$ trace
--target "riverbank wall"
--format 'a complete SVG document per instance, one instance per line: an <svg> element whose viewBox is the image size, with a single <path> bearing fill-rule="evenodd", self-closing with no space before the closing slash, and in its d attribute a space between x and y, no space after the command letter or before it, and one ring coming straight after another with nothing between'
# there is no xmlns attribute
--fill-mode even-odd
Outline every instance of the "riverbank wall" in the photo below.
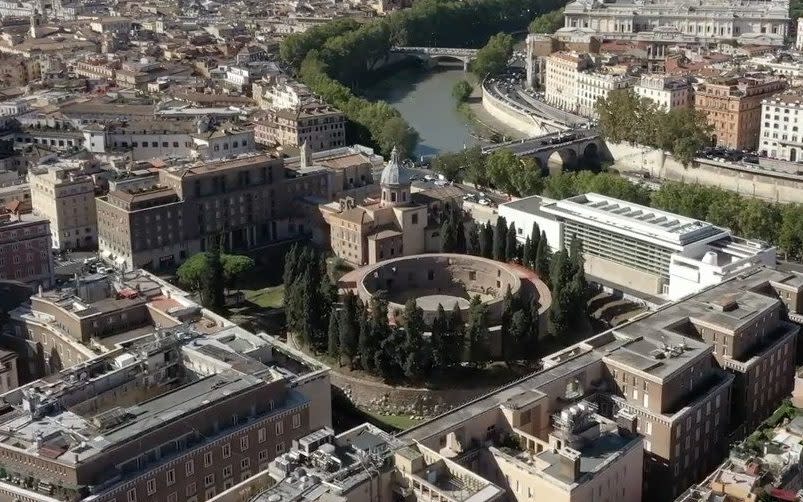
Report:
<svg viewBox="0 0 803 502"><path fill-rule="evenodd" d="M613 162L612 169L625 173L647 174L652 178L717 187L751 197L782 203L803 203L803 176L786 173L775 172L760 168L713 160L699 159L692 163L689 167L685 167L668 153L649 147L624 143L614 143L608 142L607 148L610 158Z"/></svg>
<svg viewBox="0 0 803 502"><path fill-rule="evenodd" d="M527 137L532 137L547 134L549 131L544 130L533 118L525 113L514 108L507 103L492 95L492 93L486 91L483 85L482 92L482 107L487 113L507 126L513 129Z"/></svg>

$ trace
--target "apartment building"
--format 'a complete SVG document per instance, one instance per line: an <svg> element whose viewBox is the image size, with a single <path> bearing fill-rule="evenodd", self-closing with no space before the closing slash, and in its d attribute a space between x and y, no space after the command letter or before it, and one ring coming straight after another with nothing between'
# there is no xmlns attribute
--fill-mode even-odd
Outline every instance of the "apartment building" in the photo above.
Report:
<svg viewBox="0 0 803 502"><path fill-rule="evenodd" d="M568 3L564 12L566 27L591 29L602 37L612 39L630 39L646 32L667 32L694 36L698 41L715 42L735 39L744 44L760 36L766 45L783 45L783 41L788 32L789 18L789 0L752 0L736 3L725 0L714 0L690 9L677 9L677 5L669 0L659 0L647 3L634 0L619 0L598 4L578 0Z"/></svg>
<svg viewBox="0 0 803 502"><path fill-rule="evenodd" d="M35 286L49 287L53 284L54 276L53 260L51 248L51 236L50 223L46 219L29 214L6 212L0 209L0 280L13 280L23 282Z"/></svg>
<svg viewBox="0 0 803 502"><path fill-rule="evenodd" d="M50 220L53 248L61 250L74 249L94 249L97 245L97 223L95 199L95 186L92 178L88 173L94 170L94 166L88 161L52 160L29 169L28 178L31 191L31 199L34 215Z"/></svg>
<svg viewBox="0 0 803 502"><path fill-rule="evenodd" d="M258 143L269 145L276 145L298 147L306 143L313 152L322 151L344 146L346 141L346 117L340 110L319 102L312 102L293 108L279 108L267 110L265 118L256 123L254 134Z"/></svg>
<svg viewBox="0 0 803 502"><path fill-rule="evenodd" d="M548 103L566 110L590 117L596 116L595 105L601 99L605 99L611 91L629 88L636 82L636 78L628 74L627 68L623 66L595 65L588 54L582 54L570 52L558 52L546 58L545 71L545 99Z"/></svg>
<svg viewBox="0 0 803 502"><path fill-rule="evenodd" d="M661 74L650 74L648 75L642 75L639 82L632 88L638 96L649 99L666 112L677 108L685 108L690 106L691 96L692 96L690 83L685 79Z"/></svg>
<svg viewBox="0 0 803 502"><path fill-rule="evenodd" d="M803 106L801 102L802 96L798 93L791 92L776 95L762 101L760 139L759 152L770 157L795 162L803 158L803 114Z"/></svg>
<svg viewBox="0 0 803 502"><path fill-rule="evenodd" d="M776 250L765 243L733 236L729 231L701 221L593 193L556 201L533 196L500 205L499 214L522 230L518 237L522 242L535 222L545 234L552 250L568 249L575 238L582 243L586 273L597 281L613 289L640 296L653 303L662 303L667 300L677 300L761 266L775 267Z"/></svg>
<svg viewBox="0 0 803 502"><path fill-rule="evenodd" d="M720 79L700 84L695 93L695 108L704 113L714 130L712 142L717 145L740 150L756 150L759 146L759 139L762 123L762 101L783 90L787 80L775 77L745 77L741 78Z"/></svg>
<svg viewBox="0 0 803 502"><path fill-rule="evenodd" d="M307 196L327 201L330 193L330 173L324 168L293 170L285 168L282 158L270 155L252 154L226 160L180 164L160 170L158 180L152 188L139 188L131 192L112 191L106 196L98 198L98 210L100 253L103 259L125 270L142 267L157 268L164 265L179 263L192 254L210 249L213 239L222 239L225 249L247 251L311 232L309 220L300 214L298 203Z"/></svg>

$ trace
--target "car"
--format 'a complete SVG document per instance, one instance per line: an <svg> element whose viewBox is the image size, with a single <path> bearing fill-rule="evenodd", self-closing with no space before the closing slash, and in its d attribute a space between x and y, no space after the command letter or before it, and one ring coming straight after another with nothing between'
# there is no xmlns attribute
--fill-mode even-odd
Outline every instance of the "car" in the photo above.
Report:
<svg viewBox="0 0 803 502"><path fill-rule="evenodd" d="M428 174L423 177L424 181L428 181L427 182L435 180L435 177L431 175Z"/></svg>
<svg viewBox="0 0 803 502"><path fill-rule="evenodd" d="M481 205L485 206L489 206L491 205L491 201L489 199L485 198L480 198L477 202Z"/></svg>
<svg viewBox="0 0 803 502"><path fill-rule="evenodd" d="M434 181L434 185L440 187L445 186L449 184L449 182L445 180L439 180L441 179Z"/></svg>
<svg viewBox="0 0 803 502"><path fill-rule="evenodd" d="M469 193L463 195L463 200L466 201L473 201L477 198L476 197L474 194Z"/></svg>

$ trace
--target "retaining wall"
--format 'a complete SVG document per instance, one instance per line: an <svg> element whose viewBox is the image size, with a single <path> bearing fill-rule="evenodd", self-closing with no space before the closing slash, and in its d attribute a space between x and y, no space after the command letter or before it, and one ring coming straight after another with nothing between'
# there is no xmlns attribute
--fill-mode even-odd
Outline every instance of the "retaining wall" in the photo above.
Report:
<svg viewBox="0 0 803 502"><path fill-rule="evenodd" d="M803 203L803 176L792 175L785 173L762 172L757 168L715 161L703 160L686 167L665 152L648 147L623 143L607 143L607 148L614 163L613 168L621 172L648 173L654 178L713 186L732 191L744 195L772 201L788 203Z"/></svg>

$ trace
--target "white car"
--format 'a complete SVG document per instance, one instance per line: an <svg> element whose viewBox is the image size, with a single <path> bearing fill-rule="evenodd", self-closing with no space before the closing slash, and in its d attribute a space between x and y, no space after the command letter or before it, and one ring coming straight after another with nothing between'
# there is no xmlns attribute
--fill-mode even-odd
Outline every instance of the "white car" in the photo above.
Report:
<svg viewBox="0 0 803 502"><path fill-rule="evenodd" d="M435 177L431 175L427 174L428 175L425 175L423 179L428 182L431 181L435 180Z"/></svg>
<svg viewBox="0 0 803 502"><path fill-rule="evenodd" d="M485 206L489 206L491 205L491 201L489 199L485 198L482 198L478 200L478 202L479 204Z"/></svg>

